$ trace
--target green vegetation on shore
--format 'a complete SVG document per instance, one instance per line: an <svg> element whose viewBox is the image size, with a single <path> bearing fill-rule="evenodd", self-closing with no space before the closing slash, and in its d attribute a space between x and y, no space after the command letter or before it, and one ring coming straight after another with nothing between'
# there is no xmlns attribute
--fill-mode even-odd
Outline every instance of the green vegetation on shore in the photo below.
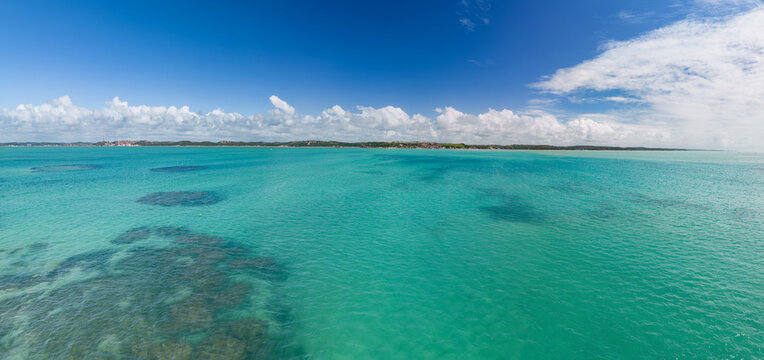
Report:
<svg viewBox="0 0 764 360"><path fill-rule="evenodd" d="M192 141L151 141L141 140L139 141L121 141L89 143L82 142L70 143L54 143L50 142L40 143L22 143L18 142L10 143L0 143L0 146L12 147L25 146L192 146L215 147L298 147L339 147L362 148L412 148L435 149L484 149L507 150L612 150L643 151L647 150L656 151L673 151L685 149L636 147L597 146L589 145L559 146L547 145L526 145L522 144L504 145L474 145L459 143L407 142L349 142L327 141L302 141L280 142L248 142L226 141L215 142L205 141L198 142Z"/></svg>

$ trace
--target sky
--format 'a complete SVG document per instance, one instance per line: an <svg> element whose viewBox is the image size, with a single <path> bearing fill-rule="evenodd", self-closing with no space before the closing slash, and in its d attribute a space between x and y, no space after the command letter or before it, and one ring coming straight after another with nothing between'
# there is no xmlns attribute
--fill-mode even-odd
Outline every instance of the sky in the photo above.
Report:
<svg viewBox="0 0 764 360"><path fill-rule="evenodd" d="M764 3L760 0L580 0L493 1L489 0L421 1L307 1L249 2L28 0L0 2L0 142L57 141L97 141L102 139L287 141L292 140L383 141L433 141L481 144L520 144L650 146L764 151Z"/></svg>

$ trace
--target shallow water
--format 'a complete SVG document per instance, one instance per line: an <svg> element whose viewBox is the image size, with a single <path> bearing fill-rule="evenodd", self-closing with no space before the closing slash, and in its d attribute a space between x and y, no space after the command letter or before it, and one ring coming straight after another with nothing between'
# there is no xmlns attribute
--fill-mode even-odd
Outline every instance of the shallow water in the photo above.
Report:
<svg viewBox="0 0 764 360"><path fill-rule="evenodd" d="M0 353L4 359L299 358L331 359L680 358L757 358L764 349L764 155L720 152L559 152L254 148L0 148Z"/></svg>

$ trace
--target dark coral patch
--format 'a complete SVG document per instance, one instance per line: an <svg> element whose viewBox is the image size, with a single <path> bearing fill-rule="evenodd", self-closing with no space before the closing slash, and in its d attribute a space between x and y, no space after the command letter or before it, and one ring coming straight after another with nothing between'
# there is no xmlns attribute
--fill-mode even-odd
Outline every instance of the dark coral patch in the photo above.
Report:
<svg viewBox="0 0 764 360"><path fill-rule="evenodd" d="M33 275L0 275L0 290L16 290L23 289L34 286L44 281L44 278L39 276Z"/></svg>
<svg viewBox="0 0 764 360"><path fill-rule="evenodd" d="M178 244L188 244L206 246L218 246L223 244L223 239L218 237L202 234L193 234L188 234L177 237L174 242Z"/></svg>
<svg viewBox="0 0 764 360"><path fill-rule="evenodd" d="M657 207L702 210L708 210L708 207L704 205L694 203L685 199L669 198L663 198L655 197L640 193L632 192L628 193L632 197L633 201L650 206Z"/></svg>
<svg viewBox="0 0 764 360"><path fill-rule="evenodd" d="M159 227L156 231L159 236L166 237L175 237L189 234L191 232L190 231L184 228L180 227L172 227L166 226L168 227Z"/></svg>
<svg viewBox="0 0 764 360"><path fill-rule="evenodd" d="M201 206L214 204L222 200L222 196L218 195L217 193L204 191L205 192L158 192L146 195L137 201L142 204L146 204L164 206Z"/></svg>
<svg viewBox="0 0 764 360"><path fill-rule="evenodd" d="M29 248L34 251L37 251L45 249L48 247L48 244L44 242L37 242L30 245Z"/></svg>
<svg viewBox="0 0 764 360"><path fill-rule="evenodd" d="M221 249L225 251L227 254L234 255L245 255L251 252L250 251L250 250L235 243L231 242L226 242L225 244L221 245Z"/></svg>
<svg viewBox="0 0 764 360"><path fill-rule="evenodd" d="M363 171L359 171L359 173L370 175L374 175L378 176L380 175L384 175L386 174L382 171L378 170L361 170Z"/></svg>
<svg viewBox="0 0 764 360"><path fill-rule="evenodd" d="M509 194L497 189L482 189L483 197L497 202L499 204L480 207L480 210L492 218L499 220L511 222L522 222L531 223L543 221L545 217L543 213L517 195Z"/></svg>
<svg viewBox="0 0 764 360"><path fill-rule="evenodd" d="M180 341L175 341L156 343L149 340L140 341L132 346L132 353L141 359L163 359L186 360L191 358L192 348L190 344Z"/></svg>
<svg viewBox="0 0 764 360"><path fill-rule="evenodd" d="M761 212L755 209L751 208L734 208L730 213L733 219L738 220L745 221L749 221L754 220L761 216Z"/></svg>
<svg viewBox="0 0 764 360"><path fill-rule="evenodd" d="M208 168L205 166L171 166L169 167L161 167L149 169L152 171L155 172L187 172L200 170Z"/></svg>
<svg viewBox="0 0 764 360"><path fill-rule="evenodd" d="M102 269L110 259L117 251L113 249L105 249L96 251L88 252L72 256L62 262L53 270L46 275L49 277L54 277L67 272L75 268L80 268L84 270L93 270Z"/></svg>
<svg viewBox="0 0 764 360"><path fill-rule="evenodd" d="M120 244L127 244L132 243L136 241L143 240L147 239L151 233L151 229L147 227L137 227L139 228L134 228L118 236L110 242Z"/></svg>
<svg viewBox="0 0 764 360"><path fill-rule="evenodd" d="M245 344L246 358L256 359L265 357L262 354L265 349L265 343L267 331L267 323L259 319L253 318L240 318L242 319L231 320L221 324L213 330L214 333L232 337L244 343Z"/></svg>
<svg viewBox="0 0 764 360"><path fill-rule="evenodd" d="M247 344L244 342L231 336L221 334L208 337L201 341L198 347L194 353L194 359L219 359L242 360L246 358Z"/></svg>
<svg viewBox="0 0 764 360"><path fill-rule="evenodd" d="M214 319L214 310L210 307L206 298L196 293L184 301L170 307L171 321L164 324L166 325L164 330L172 332L178 331L187 332L193 332L198 331L210 326Z"/></svg>
<svg viewBox="0 0 764 360"><path fill-rule="evenodd" d="M250 292L251 288L250 284L238 282L230 285L221 291L216 293L212 299L215 306L226 308L233 307L239 305L245 301L247 296Z"/></svg>
<svg viewBox="0 0 764 360"><path fill-rule="evenodd" d="M270 257L255 257L253 258L240 258L232 260L228 262L228 266L233 269L267 269L275 267L275 260Z"/></svg>
<svg viewBox="0 0 764 360"><path fill-rule="evenodd" d="M250 284L234 278L241 278L241 273L232 274L222 271L231 257L240 256L249 249L217 237L194 233L181 227L137 227L125 233L124 242L155 235L174 241L165 247L140 246L124 250L122 256L114 257L114 250L102 250L72 256L46 275L0 276L0 288L13 291L49 281L55 276L77 269L98 271L94 276L49 290L0 299L0 318L27 317L31 326L16 329L16 322L0 322L0 334L18 333L29 338L46 340L30 344L30 350L42 358L61 359L67 358L156 359L243 359L282 357L286 345L281 338L269 338L268 322L255 318L227 319L228 311L246 304L254 289ZM273 258L243 258L233 263L235 268L252 270L256 276L258 272L280 270ZM11 342L0 342L0 353L6 353L17 345ZM266 305L268 314L275 313L270 304Z"/></svg>
<svg viewBox="0 0 764 360"><path fill-rule="evenodd" d="M232 336L238 339L246 342L248 346L247 351L251 353L256 353L263 341L267 330L267 325L264 321L254 318L246 318L242 319L238 319L231 324L229 328Z"/></svg>
<svg viewBox="0 0 764 360"><path fill-rule="evenodd" d="M499 205L487 206L481 207L480 209L494 219L512 222L524 222L529 223L542 221L543 215L533 208L521 202L514 200L509 200Z"/></svg>
<svg viewBox="0 0 764 360"><path fill-rule="evenodd" d="M103 167L99 165L89 164L72 164L68 165L55 165L36 167L29 169L34 172L60 172L83 171L88 170L99 169Z"/></svg>

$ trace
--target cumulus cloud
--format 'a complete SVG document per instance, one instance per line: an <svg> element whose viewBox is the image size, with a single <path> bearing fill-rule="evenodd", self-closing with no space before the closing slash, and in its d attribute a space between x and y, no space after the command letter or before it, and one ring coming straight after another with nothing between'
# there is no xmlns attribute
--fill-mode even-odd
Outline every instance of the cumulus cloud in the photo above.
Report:
<svg viewBox="0 0 764 360"><path fill-rule="evenodd" d="M569 68L561 69L533 86L553 94L599 96L597 92L621 92L626 96L609 96L607 100L624 103L639 103L643 108L638 111L628 110L609 114L646 126L663 128L671 133L676 144L684 146L762 150L764 135L764 6L755 6L741 13L716 19L690 19L650 32L631 40L607 43L599 56ZM706 0L707 3L724 3L743 4L751 1L738 1Z"/></svg>
<svg viewBox="0 0 764 360"><path fill-rule="evenodd" d="M591 144L636 146L640 145L665 146L670 143L671 139L669 134L657 128L622 124L601 115L584 115L565 122L561 121L553 114L540 110L532 110L521 113L516 113L510 110L490 110L479 115L465 114L449 106L444 109L438 109L439 114L435 119L436 126L440 131L441 138L462 138L465 142L478 144L493 143L511 144L515 143L544 144Z"/></svg>
<svg viewBox="0 0 764 360"><path fill-rule="evenodd" d="M389 106L379 108L360 106L353 111L335 105L315 115L299 114L291 105L276 96L270 98L274 108L264 114L244 115L217 109L206 113L191 111L188 107L131 105L115 96L104 108L94 110L74 105L69 97L63 96L41 105L20 105L14 109L0 110L0 141L93 141L102 139L203 140L285 141L306 139L352 141L426 141L461 142L479 144L552 144L667 145L670 139L658 130L646 127L621 124L606 117L596 115L582 116L565 122L552 114L538 110L519 112L492 109L480 114L468 114L451 107L436 110L436 116L430 117L420 114L410 115L401 108Z"/></svg>
<svg viewBox="0 0 764 360"><path fill-rule="evenodd" d="M764 6L755 6L737 14L713 19L690 18L629 40L607 43L597 57L557 72L533 85L546 94L532 103L532 108L520 111L490 109L484 113L470 114L451 107L438 108L431 114L410 114L396 106L343 108L336 105L315 114L303 114L274 94L269 99L274 108L262 114L244 115L219 109L208 112L192 111L189 107L132 105L116 96L99 110L78 106L66 95L43 104L23 104L11 109L0 110L0 141L93 141L103 139L288 141L292 140L387 141L408 140L494 144L546 144L565 145L580 144L748 149L764 150L764 62ZM560 98L576 103L591 103L617 108L606 113L571 115L550 112L549 108L558 108Z"/></svg>
<svg viewBox="0 0 764 360"><path fill-rule="evenodd" d="M279 97L275 95L271 95L269 99L273 106L277 109L285 113L285 114L292 115L295 113L295 109L287 103L279 98Z"/></svg>

